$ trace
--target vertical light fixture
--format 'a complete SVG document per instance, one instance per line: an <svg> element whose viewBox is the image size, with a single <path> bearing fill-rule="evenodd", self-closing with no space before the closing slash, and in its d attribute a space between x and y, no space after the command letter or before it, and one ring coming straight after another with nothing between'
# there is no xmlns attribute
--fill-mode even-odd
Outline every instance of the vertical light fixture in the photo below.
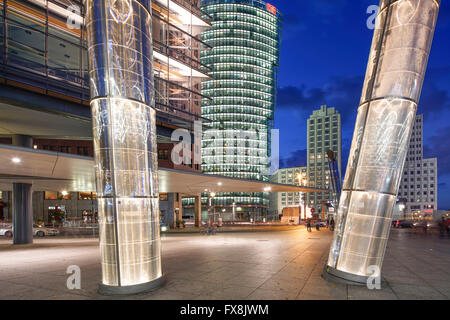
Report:
<svg viewBox="0 0 450 320"><path fill-rule="evenodd" d="M381 269L389 234L393 211L411 134L425 73L440 4L438 0L382 0L375 30L360 104L342 193L336 219L336 228L324 274L330 274L353 282L366 283L367 279Z"/></svg>
<svg viewBox="0 0 450 320"><path fill-rule="evenodd" d="M92 117L100 232L100 244L102 267L102 282L100 292L107 294L129 294L150 290L162 284L158 197L156 128L153 89L151 18L151 0L88 0L86 20L89 58Z"/></svg>

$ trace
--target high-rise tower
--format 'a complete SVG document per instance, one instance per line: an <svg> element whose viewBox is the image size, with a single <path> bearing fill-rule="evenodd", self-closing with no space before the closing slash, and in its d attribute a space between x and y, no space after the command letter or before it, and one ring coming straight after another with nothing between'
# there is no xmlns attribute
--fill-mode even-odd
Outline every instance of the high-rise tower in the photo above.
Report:
<svg viewBox="0 0 450 320"><path fill-rule="evenodd" d="M327 151L332 150L336 155L338 169L341 174L342 142L341 117L339 113L336 109L325 106L321 106L319 110L315 110L308 120L307 127L307 144L307 166L308 170L307 181L307 185L331 190L329 192L308 194L307 199L308 206L315 209L315 212L321 214L322 206L322 201L329 201L335 199L335 195L333 195L331 186L330 175L328 164Z"/></svg>
<svg viewBox="0 0 450 320"><path fill-rule="evenodd" d="M213 48L207 52L202 52L201 62L212 70L208 73L211 79L202 83L202 93L212 99L202 102L202 117L212 120L212 129L204 133L202 144L202 170L206 173L245 179L268 181L268 175L270 147L270 131L274 117L274 107L276 98L277 78L279 60L281 15L275 7L261 0L237 0L233 1L215 0L203 0L200 8L212 17L212 28L202 33L202 40ZM242 218L249 217L249 213L263 212L268 206L268 195L260 193L251 194L245 193L219 193L214 200L214 205L231 208L233 203L242 208Z"/></svg>
<svg viewBox="0 0 450 320"><path fill-rule="evenodd" d="M406 205L405 212L408 216L413 215L417 217L421 215L432 215L437 208L437 198L438 194L437 187L437 158L423 158L423 115L421 114L416 116L408 150L401 183L398 194L398 198L405 199Z"/></svg>

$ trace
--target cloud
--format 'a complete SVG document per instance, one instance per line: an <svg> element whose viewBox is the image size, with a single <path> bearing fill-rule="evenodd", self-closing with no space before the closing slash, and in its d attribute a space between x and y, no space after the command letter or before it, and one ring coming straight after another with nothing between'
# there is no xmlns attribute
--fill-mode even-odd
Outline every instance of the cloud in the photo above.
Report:
<svg viewBox="0 0 450 320"><path fill-rule="evenodd" d="M300 149L290 153L290 155L286 158L280 159L280 168L286 168L297 167L306 166L307 164L307 149Z"/></svg>
<svg viewBox="0 0 450 320"><path fill-rule="evenodd" d="M325 100L325 92L320 88L315 88L307 89L305 85L299 86L301 87L291 86L283 87L278 89L277 98L277 108L293 108L300 109L304 111L311 109L311 107L317 107L321 105Z"/></svg>
<svg viewBox="0 0 450 320"><path fill-rule="evenodd" d="M450 174L450 152L448 142L450 135L450 125L441 129L438 134L429 137L424 145L424 157L438 157L438 176L446 175Z"/></svg>
<svg viewBox="0 0 450 320"><path fill-rule="evenodd" d="M359 102L363 83L363 76L352 76L350 77L332 77L329 82L322 87L309 88L305 85L295 86L288 86L279 88L277 98L277 110L294 109L308 113L312 113L313 110L317 110L320 106L325 104L331 107L335 107L341 114L343 124L348 123L354 123Z"/></svg>
<svg viewBox="0 0 450 320"><path fill-rule="evenodd" d="M450 96L449 92L450 84L450 66L440 68L436 68L428 70L425 79L423 86L422 95L419 104L419 113L422 113L433 118L439 118L442 112L450 108Z"/></svg>

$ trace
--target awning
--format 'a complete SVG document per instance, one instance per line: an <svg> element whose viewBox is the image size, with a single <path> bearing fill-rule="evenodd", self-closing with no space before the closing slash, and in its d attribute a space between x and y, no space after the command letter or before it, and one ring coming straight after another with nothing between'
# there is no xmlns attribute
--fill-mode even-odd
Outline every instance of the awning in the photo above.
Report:
<svg viewBox="0 0 450 320"><path fill-rule="evenodd" d="M39 150L0 144L0 189L5 191L12 190L12 183L16 182L29 183L33 184L33 191L62 191L95 192L95 185L94 162L93 158L43 150ZM199 194L206 191L211 192L324 192L329 190L299 186L231 178L216 175L212 175L165 168L159 168L158 172L159 180L159 192L174 192L189 195Z"/></svg>

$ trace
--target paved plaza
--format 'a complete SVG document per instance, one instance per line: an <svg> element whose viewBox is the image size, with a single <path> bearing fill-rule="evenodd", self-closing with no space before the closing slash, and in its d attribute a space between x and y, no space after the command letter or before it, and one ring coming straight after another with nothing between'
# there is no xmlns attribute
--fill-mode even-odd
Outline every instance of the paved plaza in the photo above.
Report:
<svg viewBox="0 0 450 320"><path fill-rule="evenodd" d="M392 230L382 274L386 283L381 290L369 290L365 287L347 285L328 281L320 277L327 258L332 233L326 229L309 233L303 226L276 231L219 233L213 236L194 234L163 234L163 268L166 278L165 285L155 292L124 297L102 296L97 292L101 274L98 240L94 238L53 238L35 239L34 245L12 246L10 240L0 239L0 299L190 299L199 300L218 299L222 300L241 299L261 300L270 299L284 300L301 299L450 299L450 238L439 239L438 235L414 233L408 230ZM67 277L66 270L71 264L81 267L81 290L69 290L66 286Z"/></svg>

